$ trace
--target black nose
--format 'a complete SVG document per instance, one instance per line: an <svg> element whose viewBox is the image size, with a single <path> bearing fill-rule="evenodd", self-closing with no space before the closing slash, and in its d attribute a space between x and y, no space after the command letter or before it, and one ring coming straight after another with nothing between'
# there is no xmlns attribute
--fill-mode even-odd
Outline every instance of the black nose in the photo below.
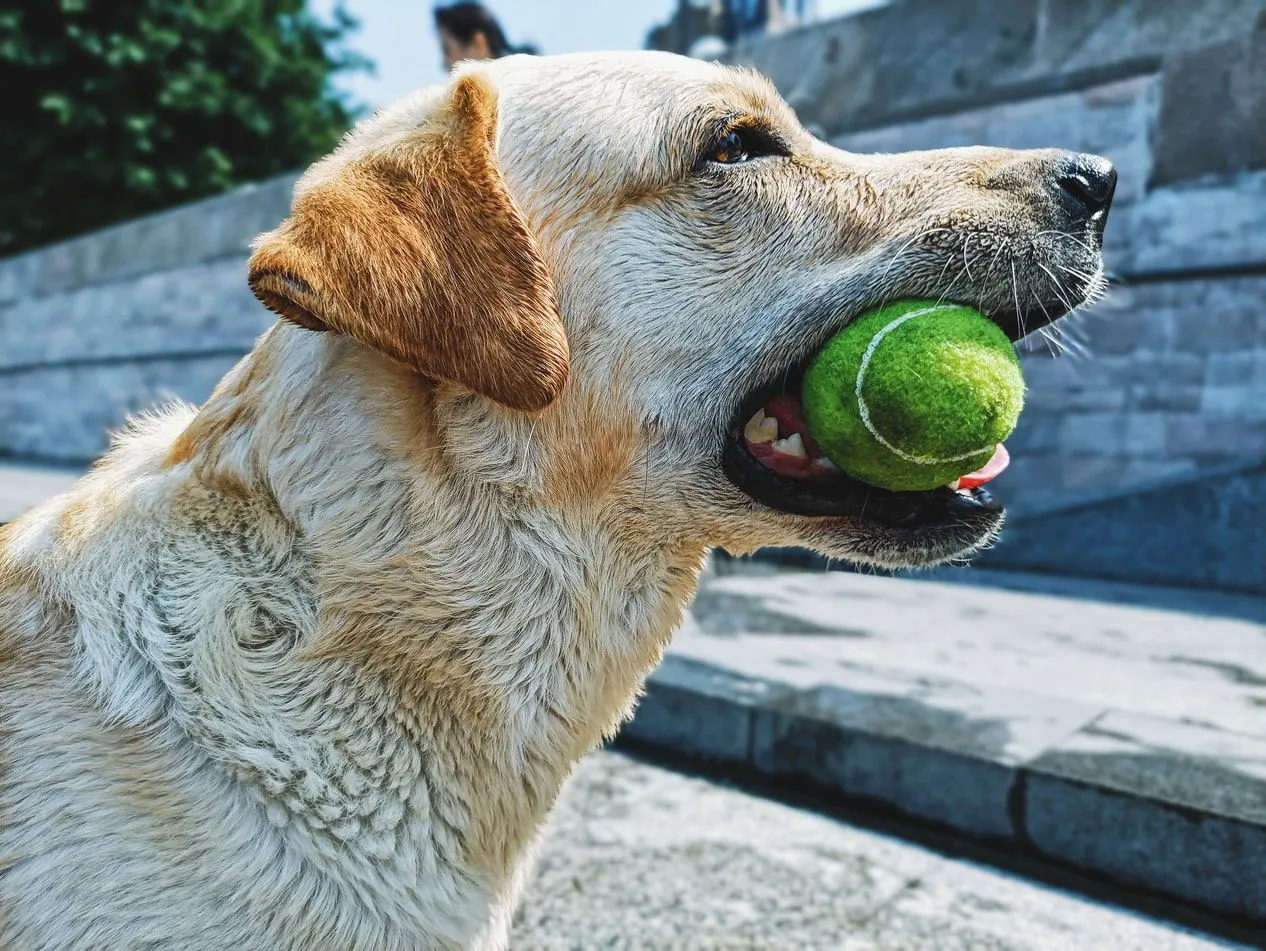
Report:
<svg viewBox="0 0 1266 951"><path fill-rule="evenodd" d="M1073 209L1091 217L1106 212L1112 201L1117 181L1117 172L1110 162L1098 156L1083 154L1070 153L1057 164L1057 182L1066 201Z"/></svg>

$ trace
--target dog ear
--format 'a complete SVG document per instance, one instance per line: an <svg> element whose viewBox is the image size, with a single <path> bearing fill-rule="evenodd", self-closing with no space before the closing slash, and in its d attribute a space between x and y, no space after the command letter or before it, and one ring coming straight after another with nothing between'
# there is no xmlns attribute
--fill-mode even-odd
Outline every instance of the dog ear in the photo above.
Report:
<svg viewBox="0 0 1266 951"><path fill-rule="evenodd" d="M457 383L515 409L540 410L558 396L568 379L568 346L551 281L530 232L508 194L495 160L496 98L485 79L469 73L456 81L437 112L404 140L349 161L330 178L298 191L288 219L277 229L258 238L249 263L249 285L266 308L306 328L342 332L431 378Z"/></svg>

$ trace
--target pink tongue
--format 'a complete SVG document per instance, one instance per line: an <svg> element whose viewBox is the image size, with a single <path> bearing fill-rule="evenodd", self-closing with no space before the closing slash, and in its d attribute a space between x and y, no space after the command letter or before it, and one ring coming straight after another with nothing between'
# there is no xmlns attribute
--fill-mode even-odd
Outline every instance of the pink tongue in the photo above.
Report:
<svg viewBox="0 0 1266 951"><path fill-rule="evenodd" d="M1003 444L998 444L993 456L985 466L974 472L963 476L956 482L955 489L971 489L985 484L997 478L1008 466L1010 462L1009 453Z"/></svg>

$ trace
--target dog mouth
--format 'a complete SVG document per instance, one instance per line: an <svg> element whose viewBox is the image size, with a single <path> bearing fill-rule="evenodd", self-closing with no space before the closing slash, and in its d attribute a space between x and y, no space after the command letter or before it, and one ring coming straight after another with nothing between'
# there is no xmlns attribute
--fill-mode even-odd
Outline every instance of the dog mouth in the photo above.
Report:
<svg viewBox="0 0 1266 951"><path fill-rule="evenodd" d="M1000 522L1004 507L984 486L1006 469L1010 457L1001 443L987 466L948 485L925 491L889 491L849 477L821 452L807 429L799 400L803 374L811 357L806 357L768 384L757 388L742 401L728 432L722 455L722 467L728 479L745 495L767 508L798 516L863 520L889 528L914 531L974 527L985 535ZM1034 330L1061 317L1066 311L1050 308L1037 322L1004 312L988 315L1014 343Z"/></svg>

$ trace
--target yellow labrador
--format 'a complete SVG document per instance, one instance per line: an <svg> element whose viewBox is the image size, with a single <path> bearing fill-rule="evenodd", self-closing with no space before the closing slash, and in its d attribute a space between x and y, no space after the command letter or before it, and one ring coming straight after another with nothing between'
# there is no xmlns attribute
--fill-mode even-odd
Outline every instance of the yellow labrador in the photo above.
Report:
<svg viewBox="0 0 1266 951"><path fill-rule="evenodd" d="M755 75L658 53L507 59L471 67L369 119L297 183L291 217L257 242L248 270L254 293L281 318L200 409L179 406L137 421L78 487L5 528L0 541L0 945L9 951L154 948L199 951L364 951L501 948L535 838L573 764L619 726L679 620L708 549L805 544L833 556L879 565L926 565L973 551L999 530L1002 509L982 491L886 494L811 464L794 473L802 442L746 422L776 396L794 393L798 367L858 312L895 297L943 297L980 305L1016 338L1099 292L1101 234L1116 174L1097 157L978 148L889 156L849 155L808 136L767 82Z"/></svg>

